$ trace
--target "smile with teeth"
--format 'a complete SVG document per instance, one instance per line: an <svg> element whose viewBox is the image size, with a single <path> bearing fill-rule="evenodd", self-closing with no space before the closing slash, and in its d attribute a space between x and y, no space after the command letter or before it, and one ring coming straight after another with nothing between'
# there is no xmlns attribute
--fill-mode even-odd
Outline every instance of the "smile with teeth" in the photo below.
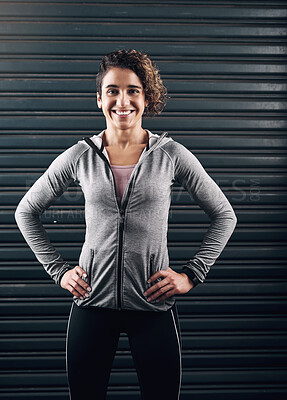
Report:
<svg viewBox="0 0 287 400"><path fill-rule="evenodd" d="M113 110L112 110L113 112L120 116L126 116L132 113L134 110L123 111Z"/></svg>

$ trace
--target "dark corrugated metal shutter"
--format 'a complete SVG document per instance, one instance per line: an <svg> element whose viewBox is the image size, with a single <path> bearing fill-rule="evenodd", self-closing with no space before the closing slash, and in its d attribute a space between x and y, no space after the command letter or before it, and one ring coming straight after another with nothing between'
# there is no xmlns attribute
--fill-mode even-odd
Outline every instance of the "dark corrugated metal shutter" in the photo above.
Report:
<svg viewBox="0 0 287 400"><path fill-rule="evenodd" d="M286 3L281 1L173 1L136 3L126 0L123 5L112 1L40 1L20 2L0 0L0 67L1 185L0 338L0 399L69 399L65 368L65 337L71 296L53 283L25 243L14 222L14 210L20 199L56 156L85 135L97 133L105 127L104 120L96 105L95 76L101 58L105 53L121 48L134 48L147 52L158 65L171 97L165 112L160 118L144 119L143 126L156 133L168 130L170 135L190 149L199 159L230 200L238 217L238 225L228 245L210 272L205 284L197 287L187 295L177 297L183 343L183 376L181 392L181 400L195 398L199 400L286 399L286 137ZM209 223L208 218L178 185L174 191L170 219L169 243L171 266L179 272L181 265L197 251ZM67 260L76 265L84 233L83 197L74 186L45 215L44 220L51 239ZM108 399L139 399L139 386L126 336L122 334L110 379Z"/></svg>

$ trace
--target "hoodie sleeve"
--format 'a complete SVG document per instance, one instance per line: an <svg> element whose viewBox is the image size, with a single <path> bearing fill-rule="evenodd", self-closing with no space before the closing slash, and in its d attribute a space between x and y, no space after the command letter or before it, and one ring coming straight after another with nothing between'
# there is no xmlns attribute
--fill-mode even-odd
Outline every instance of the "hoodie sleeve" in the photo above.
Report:
<svg viewBox="0 0 287 400"><path fill-rule="evenodd" d="M33 185L24 196L16 208L15 219L20 230L24 238L31 249L34 253L38 261L42 264L46 271L59 286L61 278L67 270L71 269L68 263L63 260L61 256L53 246L48 237L47 233L42 224L40 217L57 199L75 179L75 144L58 156L51 164L45 172Z"/></svg>
<svg viewBox="0 0 287 400"><path fill-rule="evenodd" d="M199 283L203 283L211 267L215 262L225 247L235 228L237 222L237 218L231 205L222 191L212 178L207 173L197 158L185 147L179 143L175 143L178 148L175 160L175 179L184 187L199 206L201 207L211 220L210 224L199 249L192 258L187 261L182 270L192 279L194 279L194 287Z"/></svg>

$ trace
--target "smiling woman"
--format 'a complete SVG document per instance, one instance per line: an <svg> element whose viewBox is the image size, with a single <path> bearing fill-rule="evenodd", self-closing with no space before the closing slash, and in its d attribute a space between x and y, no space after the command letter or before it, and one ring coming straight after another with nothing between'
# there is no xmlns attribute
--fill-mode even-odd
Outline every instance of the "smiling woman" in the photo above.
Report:
<svg viewBox="0 0 287 400"><path fill-rule="evenodd" d="M133 50L117 50L104 56L97 77L97 104L105 116L106 129L90 138L86 137L59 155L25 195L18 206L15 215L19 228L38 259L56 283L74 295L67 330L67 370L71 400L93 399L105 400L112 365L121 331L127 333L138 377L143 400L178 400L181 386L181 337L175 295L186 293L205 280L207 274L225 246L235 227L237 219L229 202L214 180L209 176L195 156L185 147L168 136L167 132L158 135L142 127L142 114L160 114L164 107L167 93L156 68L146 54ZM172 188L176 181L184 187L212 220L198 252L184 265L179 273L170 268L167 242L168 220ZM77 266L73 268L65 261L51 243L40 220L42 213L55 202L73 181L77 181L81 187L85 200L86 235Z"/></svg>
<svg viewBox="0 0 287 400"><path fill-rule="evenodd" d="M136 82L130 83L127 87L138 89L144 92L146 103L146 108L143 115L149 116L161 114L166 104L166 100L170 97L167 94L167 90L163 83L158 69L156 65L145 53L131 49L129 50L120 50L108 54L103 57L96 79L97 91L99 97L102 97L103 79L110 70L114 68L118 68L133 71L137 77ZM118 90L118 82L112 83L111 81L108 85L106 82L107 87L114 87Z"/></svg>
<svg viewBox="0 0 287 400"><path fill-rule="evenodd" d="M102 111L106 119L106 127L102 139L111 164L124 166L136 163L139 159L149 139L147 131L142 128L142 115L158 115L163 109L166 103L167 95L167 90L163 84L158 71L146 54L133 50L120 50L114 53L110 53L103 58L96 81L97 83L97 102L98 106Z"/></svg>
<svg viewBox="0 0 287 400"><path fill-rule="evenodd" d="M110 143L118 141L117 137L121 136L126 139L126 144L136 142L143 140L139 132L145 133L142 128L142 116L147 103L143 86L139 78L134 72L129 69L125 69L114 67L109 70L104 77L102 83L102 93L97 92L97 99L98 107L101 108L106 119L106 139L108 143L110 137Z"/></svg>

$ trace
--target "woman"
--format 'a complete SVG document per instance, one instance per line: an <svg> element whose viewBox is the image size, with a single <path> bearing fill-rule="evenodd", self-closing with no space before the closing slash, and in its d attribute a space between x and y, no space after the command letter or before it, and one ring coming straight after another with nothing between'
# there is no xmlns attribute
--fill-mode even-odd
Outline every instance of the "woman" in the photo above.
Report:
<svg viewBox="0 0 287 400"><path fill-rule="evenodd" d="M235 227L237 219L228 200L197 159L188 149L168 136L167 132L157 135L142 127L142 115L160 114L165 105L167 93L156 67L145 53L134 50L119 50L108 54L103 58L97 77L97 103L106 118L106 129L91 138L84 138L58 156L22 199L15 213L16 220L24 237L35 254L55 283L74 294L67 328L67 370L71 400L94 399L105 399L112 365L121 331L127 333L143 399L148 400L158 399L179 400L181 381L181 336L174 295L186 293L198 284L203 283L210 268L223 250ZM168 217L172 186L177 180L190 194L210 218L211 222L198 252L184 265L180 274L170 268L167 246ZM65 190L74 180L81 186L85 199L86 234L78 265L73 268L64 260L50 242L39 217Z"/></svg>

